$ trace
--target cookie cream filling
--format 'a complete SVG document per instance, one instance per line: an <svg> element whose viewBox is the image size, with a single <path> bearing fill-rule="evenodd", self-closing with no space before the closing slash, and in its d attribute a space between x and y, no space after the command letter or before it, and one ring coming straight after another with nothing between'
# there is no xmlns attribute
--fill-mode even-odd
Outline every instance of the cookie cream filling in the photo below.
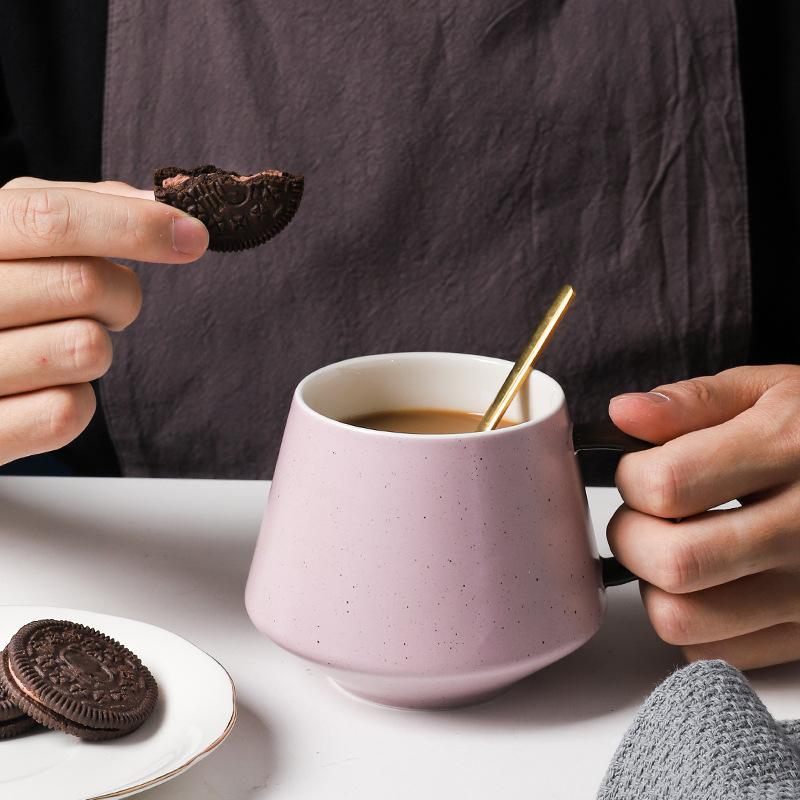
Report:
<svg viewBox="0 0 800 800"><path fill-rule="evenodd" d="M201 178L210 175L228 177L237 182L243 182L264 176L271 177L280 177L284 174L278 170L265 170L254 174L245 176L226 174L223 170L216 173L207 173L197 176L192 176L184 174L180 174L164 179L161 185L164 188L170 188L181 185L193 177Z"/></svg>
<svg viewBox="0 0 800 800"><path fill-rule="evenodd" d="M46 715L68 726L72 726L77 729L84 729L88 731L94 731L95 729L81 723L76 722L53 710L47 707L28 689L21 682L18 675L15 673L7 655L4 655L4 662L8 675L13 679L14 688L24 695L32 703L37 707L42 709ZM117 730L115 729L102 729L105 730Z"/></svg>
<svg viewBox="0 0 800 800"><path fill-rule="evenodd" d="M24 686L17 675L14 671L9 659L7 655L5 657L5 662L6 668L14 683L14 688L23 694L31 700L41 704L37 697L28 689Z"/></svg>

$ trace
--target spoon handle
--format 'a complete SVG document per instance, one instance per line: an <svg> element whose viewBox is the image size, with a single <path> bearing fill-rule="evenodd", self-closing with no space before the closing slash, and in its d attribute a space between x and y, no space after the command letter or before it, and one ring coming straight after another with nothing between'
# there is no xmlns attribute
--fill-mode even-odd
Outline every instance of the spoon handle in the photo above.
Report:
<svg viewBox="0 0 800 800"><path fill-rule="evenodd" d="M522 353L510 371L500 390L479 424L477 430L482 431L493 430L499 423L519 390L529 375L573 299L575 295L573 287L566 284L559 292Z"/></svg>

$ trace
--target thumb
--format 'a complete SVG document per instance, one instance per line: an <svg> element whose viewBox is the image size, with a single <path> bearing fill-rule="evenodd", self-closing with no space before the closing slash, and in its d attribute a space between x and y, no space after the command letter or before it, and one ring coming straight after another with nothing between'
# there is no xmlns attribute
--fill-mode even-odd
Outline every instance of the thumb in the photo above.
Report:
<svg viewBox="0 0 800 800"><path fill-rule="evenodd" d="M649 392L641 392L618 395L609 402L609 414L615 425L626 433L653 443L662 444L684 434L723 423L754 405L763 393L786 377L787 368L783 366L737 367L712 376L699 377L657 387Z"/></svg>

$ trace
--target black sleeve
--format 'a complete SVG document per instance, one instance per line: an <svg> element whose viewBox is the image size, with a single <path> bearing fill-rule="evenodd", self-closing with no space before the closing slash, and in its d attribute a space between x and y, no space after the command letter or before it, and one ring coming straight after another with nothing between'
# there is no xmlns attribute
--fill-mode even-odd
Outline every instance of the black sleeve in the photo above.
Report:
<svg viewBox="0 0 800 800"><path fill-rule="evenodd" d="M22 173L53 180L99 180L100 165L107 14L106 0L3 0L0 10L0 72L3 80L2 117L3 153L0 162L0 184Z"/></svg>
<svg viewBox="0 0 800 800"><path fill-rule="evenodd" d="M794 322L800 290L800 268L797 263L800 250L800 3L795 0L737 0L742 91L745 117L750 243L752 263L753 331L750 363L800 363L800 330Z"/></svg>

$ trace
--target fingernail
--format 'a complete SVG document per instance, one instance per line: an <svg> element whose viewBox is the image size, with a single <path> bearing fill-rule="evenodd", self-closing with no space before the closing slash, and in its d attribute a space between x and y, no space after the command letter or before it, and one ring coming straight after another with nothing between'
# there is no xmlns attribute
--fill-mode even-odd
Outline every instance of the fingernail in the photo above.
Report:
<svg viewBox="0 0 800 800"><path fill-rule="evenodd" d="M667 402L671 399L666 395L660 392L654 391L649 392L643 392L627 393L616 396L611 400L612 403L618 400L629 398L638 398L654 404L658 404Z"/></svg>
<svg viewBox="0 0 800 800"><path fill-rule="evenodd" d="M172 225L172 243L175 250L183 255L199 256L207 249L209 237L208 231L202 222L192 217L186 216L174 219Z"/></svg>

